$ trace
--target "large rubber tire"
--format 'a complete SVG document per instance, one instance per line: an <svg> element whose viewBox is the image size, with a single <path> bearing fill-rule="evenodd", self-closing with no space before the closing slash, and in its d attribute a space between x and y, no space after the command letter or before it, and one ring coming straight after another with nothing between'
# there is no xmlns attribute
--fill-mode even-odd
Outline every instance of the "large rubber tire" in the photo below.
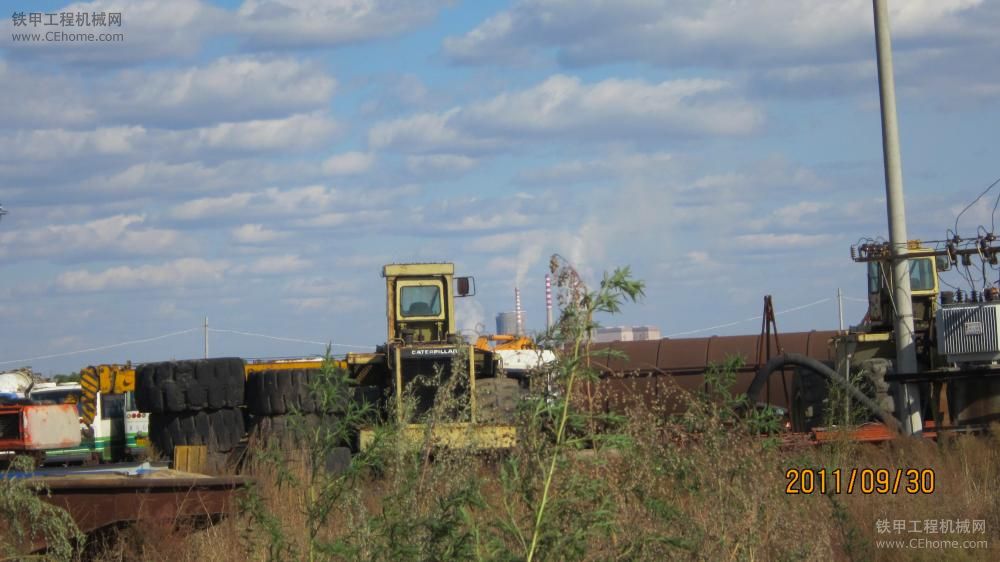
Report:
<svg viewBox="0 0 1000 562"><path fill-rule="evenodd" d="M518 379L505 377L476 379L476 404L477 408L476 417L477 421L488 423L513 423L519 402L527 392L521 388Z"/></svg>
<svg viewBox="0 0 1000 562"><path fill-rule="evenodd" d="M248 451L274 448L286 454L301 453L309 444L303 442L303 436L294 424L303 423L307 431L323 424L332 423L331 419L334 415L305 414L296 421L296 416L255 416L252 420L247 443ZM340 474L350 469L351 463L351 442L356 439L349 438L339 446L331 448L322 463L330 474Z"/></svg>
<svg viewBox="0 0 1000 562"><path fill-rule="evenodd" d="M242 359L236 358L214 358L212 359L160 362L140 365L136 372L136 403L141 411L158 414L175 413L237 407L244 403L244 372Z"/></svg>
<svg viewBox="0 0 1000 562"><path fill-rule="evenodd" d="M243 406L245 402L245 395L246 377L243 359L235 358L222 358L216 359L216 377L218 382L218 386L223 389L225 400L225 407L233 408Z"/></svg>
<svg viewBox="0 0 1000 562"><path fill-rule="evenodd" d="M176 413L154 413L150 415L149 430L151 440L155 448L163 455L172 456L174 448L178 446L205 445L210 453L231 451L245 435L243 413L238 408L228 408L218 410Z"/></svg>
<svg viewBox="0 0 1000 562"><path fill-rule="evenodd" d="M163 413L162 395L158 390L153 380L155 364L141 364L136 369L136 388L134 396L136 401L137 407L143 412Z"/></svg>
<svg viewBox="0 0 1000 562"><path fill-rule="evenodd" d="M264 416L254 416L249 432L251 439L262 445L273 443L281 450L292 450L299 449L306 445L303 441L302 429L308 434L312 430L324 424L334 423L332 418L336 415L304 414L300 416L286 415Z"/></svg>
<svg viewBox="0 0 1000 562"><path fill-rule="evenodd" d="M356 386L353 391L353 399L356 405L362 406L367 404L374 408L378 408L384 397L382 390L376 386Z"/></svg>
<svg viewBox="0 0 1000 562"><path fill-rule="evenodd" d="M758 370L747 391L746 396L750 403L756 403L761 392L772 373L786 366L794 366L806 368L825 378L832 384L836 384L845 389L851 397L866 407L881 421L893 431L898 433L900 429L900 423L892 414L881 407L843 377L828 366L817 360L798 353L788 353L774 357Z"/></svg>
<svg viewBox="0 0 1000 562"><path fill-rule="evenodd" d="M320 409L313 394L314 385L319 372L315 370L270 370L251 373L247 381L246 398L247 406L251 414L258 416L279 416L295 412L307 414L315 413Z"/></svg>
<svg viewBox="0 0 1000 562"><path fill-rule="evenodd" d="M220 409L209 414L212 436L215 441L215 451L220 452L227 452L232 450L242 439L245 433L244 420L242 412L239 409L233 408Z"/></svg>
<svg viewBox="0 0 1000 562"><path fill-rule="evenodd" d="M150 418L149 434L152 444L163 456L172 457L174 448L178 446L197 445L208 445L208 416L204 411L178 414L170 413L151 413Z"/></svg>
<svg viewBox="0 0 1000 562"><path fill-rule="evenodd" d="M245 374L243 361L239 358L214 358L214 359L199 361L196 373L200 383L207 391L207 398L208 408L215 409L238 407L245 403Z"/></svg>

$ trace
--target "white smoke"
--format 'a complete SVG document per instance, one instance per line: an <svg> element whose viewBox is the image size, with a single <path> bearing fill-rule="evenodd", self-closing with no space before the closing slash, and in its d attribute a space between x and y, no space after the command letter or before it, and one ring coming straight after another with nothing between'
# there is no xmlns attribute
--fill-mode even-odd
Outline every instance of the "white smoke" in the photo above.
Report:
<svg viewBox="0 0 1000 562"><path fill-rule="evenodd" d="M522 239L516 260L516 266L514 282L514 287L520 287L524 285L529 271L532 268L538 263L542 256L543 252L543 240L544 236L539 235L526 239Z"/></svg>
<svg viewBox="0 0 1000 562"><path fill-rule="evenodd" d="M485 322L486 320L485 311L482 305L473 296L464 298L456 299L456 303L457 327L462 335L470 336L474 339L473 334L477 335L488 332Z"/></svg>

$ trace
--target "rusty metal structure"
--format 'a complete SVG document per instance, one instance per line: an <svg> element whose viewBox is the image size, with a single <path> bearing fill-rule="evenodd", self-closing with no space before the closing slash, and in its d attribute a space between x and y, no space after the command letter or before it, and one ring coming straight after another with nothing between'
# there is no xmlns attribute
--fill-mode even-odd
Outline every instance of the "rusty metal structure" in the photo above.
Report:
<svg viewBox="0 0 1000 562"><path fill-rule="evenodd" d="M42 469L30 474L14 474L7 477L27 478L33 483L41 486L41 497L46 501L67 511L82 532L89 534L119 525L138 521L155 522L171 526L215 520L234 511L238 494L251 480L244 476L210 476L177 471L145 464L130 466L120 465L99 469ZM46 546L44 541L32 544L33 551L42 551Z"/></svg>
<svg viewBox="0 0 1000 562"><path fill-rule="evenodd" d="M628 341L594 344L591 351L592 364L604 374L592 390L595 407L604 412L621 411L644 403L649 406L656 402L674 403L678 410L682 408L677 392L678 388L688 391L707 389L705 374L712 365L722 365L736 358L740 362L735 371L734 394L745 394L758 371L769 360L772 342L781 353L799 353L824 362L832 362L833 358L828 344L837 331L793 332L782 334L779 342L776 332L758 335L719 336L641 341ZM788 410L793 403L793 369L788 370L768 381L761 401Z"/></svg>

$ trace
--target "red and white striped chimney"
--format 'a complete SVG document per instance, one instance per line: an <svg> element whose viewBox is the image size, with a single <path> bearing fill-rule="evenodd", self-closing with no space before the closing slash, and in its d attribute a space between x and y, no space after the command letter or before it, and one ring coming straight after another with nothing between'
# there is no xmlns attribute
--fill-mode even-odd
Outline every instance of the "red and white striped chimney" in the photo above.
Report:
<svg viewBox="0 0 1000 562"><path fill-rule="evenodd" d="M546 328L551 329L553 321L552 297L551 290L551 278L549 274L546 274L545 279L546 314Z"/></svg>
<svg viewBox="0 0 1000 562"><path fill-rule="evenodd" d="M517 336L524 336L524 327L523 314L521 304L520 292L518 287L515 287L515 306L516 328Z"/></svg>

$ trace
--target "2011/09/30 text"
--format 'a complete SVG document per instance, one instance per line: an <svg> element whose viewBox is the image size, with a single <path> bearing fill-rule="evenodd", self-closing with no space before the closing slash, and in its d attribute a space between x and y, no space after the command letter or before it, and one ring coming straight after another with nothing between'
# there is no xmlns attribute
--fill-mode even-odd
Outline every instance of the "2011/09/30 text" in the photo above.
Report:
<svg viewBox="0 0 1000 562"><path fill-rule="evenodd" d="M850 494L856 493L869 494L932 494L935 489L935 474L932 468L919 469L913 468L901 469L876 469L868 468L832 469L789 468L785 474L788 483L785 490L787 494L824 494L828 493L839 494L843 493Z"/></svg>

